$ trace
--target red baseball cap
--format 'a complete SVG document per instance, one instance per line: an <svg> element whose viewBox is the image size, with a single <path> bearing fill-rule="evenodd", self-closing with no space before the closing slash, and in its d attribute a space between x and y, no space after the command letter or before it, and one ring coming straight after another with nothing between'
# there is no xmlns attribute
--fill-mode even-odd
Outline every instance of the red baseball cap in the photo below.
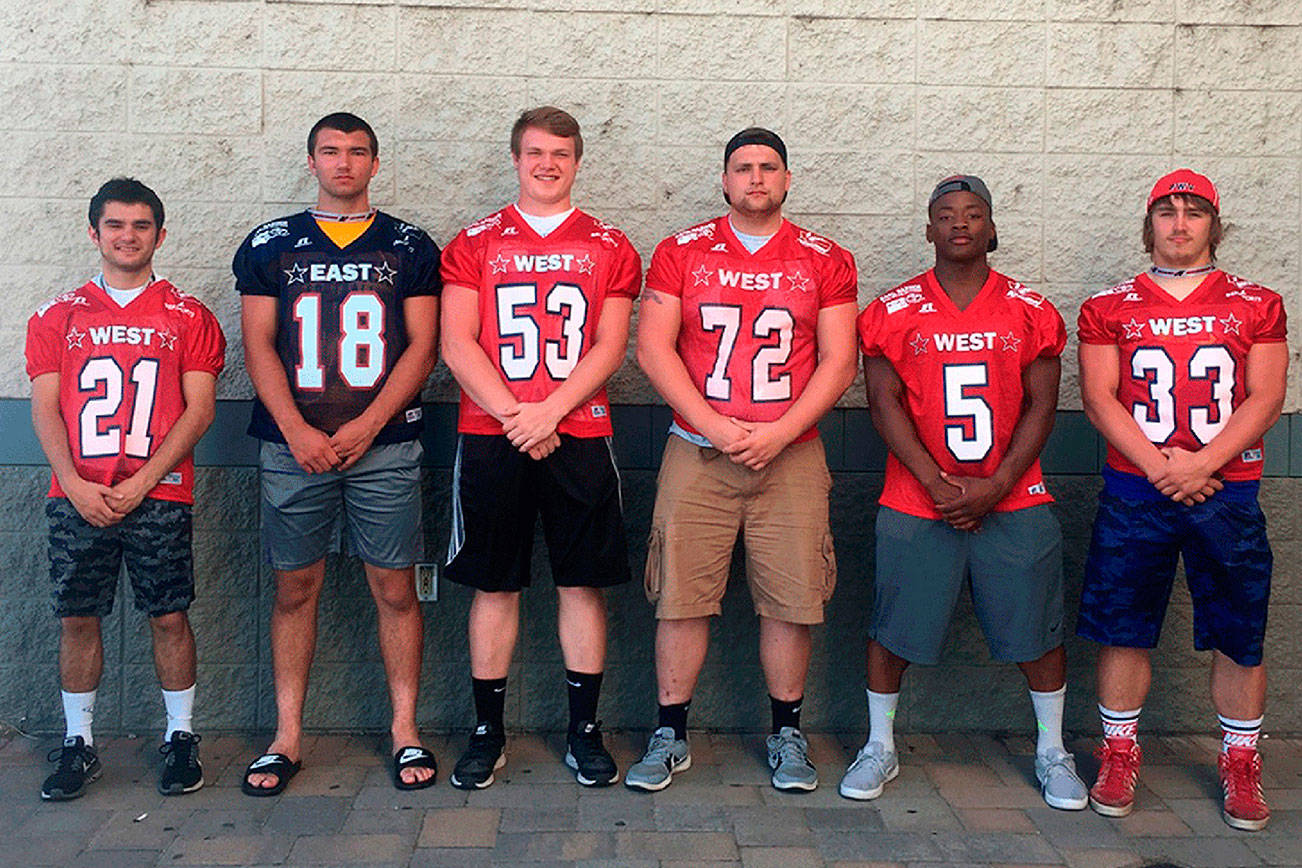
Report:
<svg viewBox="0 0 1302 868"><path fill-rule="evenodd" d="M1219 214L1219 196L1215 186L1209 178L1188 168L1181 168L1169 173L1158 180L1148 196L1146 211L1151 209L1156 201L1166 196L1174 194L1184 194L1198 196L1208 201L1215 212Z"/></svg>

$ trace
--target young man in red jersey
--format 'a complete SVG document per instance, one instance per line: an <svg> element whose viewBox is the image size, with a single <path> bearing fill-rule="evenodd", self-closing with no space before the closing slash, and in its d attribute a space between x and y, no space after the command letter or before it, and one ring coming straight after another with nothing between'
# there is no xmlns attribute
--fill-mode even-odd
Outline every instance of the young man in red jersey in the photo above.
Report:
<svg viewBox="0 0 1302 868"><path fill-rule="evenodd" d="M504 704L507 676L518 634L521 591L529 585L534 525L541 514L558 601L558 633L565 665L570 714L565 761L583 786L606 786L618 780L618 769L604 745L596 713L606 654L605 588L630 580L618 473L611 447L612 427L605 383L624 360L632 303L640 288L641 259L621 231L571 205L571 192L584 148L579 125L566 111L546 105L523 113L512 128L511 151L520 189L516 202L467 226L444 250L443 356L461 387L458 450L453 479L453 524L445 576L475 589L468 625L472 682L477 724L450 780L455 787L477 789L489 786L505 761Z"/></svg>
<svg viewBox="0 0 1302 868"><path fill-rule="evenodd" d="M249 233L232 262L241 304L246 367L256 393L249 433L260 440L262 544L277 577L270 632L277 716L276 732L266 752L249 763L241 786L245 794L261 798L281 793L301 765L302 717L317 634L317 615L325 574L325 555L343 542L361 559L377 612L377 627L391 707L392 785L401 790L419 789L435 783L436 759L420 742L416 716L424 633L414 585L414 565L424 551L421 524L421 390L435 363L439 297L439 249L422 229L370 207L368 185L379 169L377 136L362 118L341 111L320 118L307 135L307 167L318 183L316 207L265 223Z"/></svg>
<svg viewBox="0 0 1302 868"><path fill-rule="evenodd" d="M810 654L810 625L820 623L835 582L835 564L828 518L830 478L816 424L853 381L856 354L853 333L858 277L852 256L833 242L786 221L781 210L791 184L786 147L774 132L756 127L740 131L725 146L721 187L730 212L665 239L657 248L647 275L638 333L638 362L675 414L659 474L645 584L657 614L656 659L659 710L657 727L640 762L629 770L626 785L651 792L669 785L675 770L688 769L687 710L707 652L710 617L719 614L738 531L743 533L752 598L760 621L760 657L772 708L772 733L766 742L774 787L808 792L818 785L799 720Z"/></svg>
<svg viewBox="0 0 1302 868"><path fill-rule="evenodd" d="M224 365L225 340L216 319L200 302L153 274L153 255L165 238L163 206L156 193L135 179L116 178L104 184L89 203L89 234L100 255L102 273L81 287L56 297L29 319L26 345L27 371L32 380L34 429L54 472L47 503L54 610L61 623L59 663L67 730L54 773L45 780L41 795L46 800L76 799L102 773L91 730L96 693L104 665L100 620L111 612L120 568L125 561L132 584L136 608L149 615L155 662L167 714L163 751L167 756L157 788L165 795L193 792L204 784L192 722L196 673L195 641L186 613L194 597L191 538L194 473L192 449L215 416L215 382Z"/></svg>
<svg viewBox="0 0 1302 868"><path fill-rule="evenodd" d="M1212 651L1211 695L1224 734L1218 764L1224 794L1223 817L1230 826L1250 831L1264 828L1271 815L1261 792L1261 759L1256 749L1264 711L1266 678L1262 652L1273 560L1257 495L1263 462L1262 436L1279 418L1285 394L1288 356L1282 299L1270 290L1217 269L1214 256L1222 236L1218 192L1208 177L1182 168L1159 179L1149 194L1142 238L1153 263L1149 270L1087 300L1079 315L1081 390L1087 416L1109 443L1104 482L1085 571L1078 634L1102 644L1098 661L1099 709L1104 729L1100 774L1090 793L1091 806L1105 816L1126 816L1132 809L1141 756L1136 737L1140 712L1151 682L1150 650L1156 646L1179 555L1183 556L1193 607L1195 649Z"/></svg>
<svg viewBox="0 0 1302 868"><path fill-rule="evenodd" d="M1065 677L1061 536L1037 460L1054 423L1065 331L1062 318L1046 298L988 267L987 254L998 246L990 193L979 177L959 175L942 180L930 194L926 238L935 248L935 267L878 297L865 308L858 321L872 421L890 450L877 524L875 600L868 654L869 738L841 781L840 794L852 799L875 799L899 770L893 728L902 675L910 663L937 664L957 599L969 576L976 614L995 660L1017 662L1028 682L1038 730L1035 768L1045 801L1054 808L1078 810L1086 806L1086 790L1062 741Z"/></svg>

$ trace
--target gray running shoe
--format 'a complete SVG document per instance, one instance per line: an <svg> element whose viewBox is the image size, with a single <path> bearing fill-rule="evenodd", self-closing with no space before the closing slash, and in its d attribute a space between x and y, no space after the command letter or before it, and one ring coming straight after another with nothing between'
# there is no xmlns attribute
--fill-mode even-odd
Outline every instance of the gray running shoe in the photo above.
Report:
<svg viewBox="0 0 1302 868"><path fill-rule="evenodd" d="M845 773L839 787L840 795L846 798L860 800L871 800L880 796L886 783L895 778L899 772L898 758L895 751L887 751L881 742L872 741L865 744Z"/></svg>
<svg viewBox="0 0 1302 868"><path fill-rule="evenodd" d="M1087 806L1089 799L1088 789L1076 772L1073 755L1060 748L1053 748L1045 753L1036 755L1035 766L1036 776L1041 785L1044 800L1050 807L1066 810L1082 810Z"/></svg>
<svg viewBox="0 0 1302 868"><path fill-rule="evenodd" d="M770 781L776 789L786 791L812 791L817 787L818 779L817 772L808 757L808 742L798 729L786 725L777 733L768 737L766 741L769 765L774 770Z"/></svg>
<svg viewBox="0 0 1302 868"><path fill-rule="evenodd" d="M650 738L646 752L639 762L630 767L625 776L625 783L627 787L653 792L662 790L672 782L673 772L688 770L691 765L690 747L686 739L676 739L673 728L666 726L655 730Z"/></svg>

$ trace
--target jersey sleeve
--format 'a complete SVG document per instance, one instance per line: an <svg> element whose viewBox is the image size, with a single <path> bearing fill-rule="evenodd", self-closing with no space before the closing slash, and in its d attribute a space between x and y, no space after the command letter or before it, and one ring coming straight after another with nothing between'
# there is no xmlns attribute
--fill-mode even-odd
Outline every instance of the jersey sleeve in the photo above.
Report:
<svg viewBox="0 0 1302 868"><path fill-rule="evenodd" d="M1080 343L1107 345L1117 343L1116 334L1108 328L1105 318L1096 300L1092 299L1086 301L1083 305L1078 316L1077 326Z"/></svg>
<svg viewBox="0 0 1302 868"><path fill-rule="evenodd" d="M838 247L826 269L820 288L820 309L847 303L858 303L857 268L852 253Z"/></svg>
<svg viewBox="0 0 1302 868"><path fill-rule="evenodd" d="M60 371L61 357L61 337L51 322L55 317L46 317L36 314L29 319L25 344L26 371L29 378L34 378L42 374Z"/></svg>
<svg viewBox="0 0 1302 868"><path fill-rule="evenodd" d="M865 356L876 357L885 355L882 332L884 311L884 305L877 300L873 300L859 315L857 319L857 329L859 337L860 348Z"/></svg>
<svg viewBox="0 0 1302 868"><path fill-rule="evenodd" d="M1286 315L1282 299L1278 294L1270 293L1265 299L1260 309L1258 322L1253 337L1254 343L1274 343L1286 341L1287 336Z"/></svg>
<svg viewBox="0 0 1302 868"><path fill-rule="evenodd" d="M200 371L218 375L224 369L226 342L221 327L213 314L207 308L202 308L194 323L185 336L184 352L181 361L181 372Z"/></svg>
<svg viewBox="0 0 1302 868"><path fill-rule="evenodd" d="M625 237L613 253L613 259L608 288L608 295L633 299L639 295L641 289L642 271L641 258L631 243Z"/></svg>
<svg viewBox="0 0 1302 868"><path fill-rule="evenodd" d="M442 285L461 285L478 291L480 286L483 263L470 239L463 230L444 248L440 256L440 272Z"/></svg>
<svg viewBox="0 0 1302 868"><path fill-rule="evenodd" d="M1036 312L1034 333L1036 344L1034 358L1055 358L1061 356L1066 344L1066 332L1064 320L1056 308L1046 299L1039 309L1033 308Z"/></svg>
<svg viewBox="0 0 1302 868"><path fill-rule="evenodd" d="M652 259L646 275L646 285L647 289L675 296L681 297L683 286L683 258L680 253L680 248L675 238L671 237L661 242L653 253Z"/></svg>
<svg viewBox="0 0 1302 868"><path fill-rule="evenodd" d="M415 252L411 260L411 277L408 282L405 296L440 296L443 283L440 272L441 253L438 247L428 234L420 230L415 245Z"/></svg>
<svg viewBox="0 0 1302 868"><path fill-rule="evenodd" d="M236 290L242 295L256 295L279 296L279 287L271 272L269 261L265 254L258 254L252 244L252 233L241 245L236 253L232 264L232 268L236 281Z"/></svg>

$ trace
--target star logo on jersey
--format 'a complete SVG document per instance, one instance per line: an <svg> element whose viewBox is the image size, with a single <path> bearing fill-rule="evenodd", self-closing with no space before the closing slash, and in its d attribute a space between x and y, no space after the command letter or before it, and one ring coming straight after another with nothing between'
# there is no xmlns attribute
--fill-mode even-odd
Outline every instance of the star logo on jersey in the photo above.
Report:
<svg viewBox="0 0 1302 868"><path fill-rule="evenodd" d="M927 354L930 338L926 337L919 333L914 338L910 344L914 351L915 355Z"/></svg>
<svg viewBox="0 0 1302 868"><path fill-rule="evenodd" d="M499 253L497 257L489 262L493 274L507 273L509 266L509 260L503 254Z"/></svg>
<svg viewBox="0 0 1302 868"><path fill-rule="evenodd" d="M305 277L309 270L300 263L296 263L289 269L285 270L285 274L288 279L287 285L292 285L296 283L305 283Z"/></svg>
<svg viewBox="0 0 1302 868"><path fill-rule="evenodd" d="M801 292L807 292L810 279L798 271L793 275L787 276L793 290Z"/></svg>
<svg viewBox="0 0 1302 868"><path fill-rule="evenodd" d="M165 329L157 333L161 348L168 350L174 350L176 341L179 336Z"/></svg>
<svg viewBox="0 0 1302 868"><path fill-rule="evenodd" d="M694 281L693 286L709 285L712 272L702 264L692 274Z"/></svg>
<svg viewBox="0 0 1302 868"><path fill-rule="evenodd" d="M1128 323L1123 324L1126 333L1125 336L1126 339L1141 339L1144 335L1144 324L1137 322L1133 316Z"/></svg>
<svg viewBox="0 0 1302 868"><path fill-rule="evenodd" d="M70 350L75 348L79 349L83 347L83 341L87 334L79 330L75 327L68 331L66 337L68 344L68 349Z"/></svg>
<svg viewBox="0 0 1302 868"><path fill-rule="evenodd" d="M387 261L382 261L379 266L375 268L376 279L381 282L388 282L391 286L394 282L394 278L397 272Z"/></svg>
<svg viewBox="0 0 1302 868"><path fill-rule="evenodd" d="M1240 320L1231 312L1227 317L1218 319L1226 334L1240 334L1239 329L1243 322Z"/></svg>
<svg viewBox="0 0 1302 868"><path fill-rule="evenodd" d="M1022 339L1018 337L1010 330L1008 334L1000 337L1003 343L1002 351L1009 352L1018 352L1020 345Z"/></svg>
<svg viewBox="0 0 1302 868"><path fill-rule="evenodd" d="M591 274L595 266L595 262L585 253L582 259L577 260L577 265L581 274Z"/></svg>

